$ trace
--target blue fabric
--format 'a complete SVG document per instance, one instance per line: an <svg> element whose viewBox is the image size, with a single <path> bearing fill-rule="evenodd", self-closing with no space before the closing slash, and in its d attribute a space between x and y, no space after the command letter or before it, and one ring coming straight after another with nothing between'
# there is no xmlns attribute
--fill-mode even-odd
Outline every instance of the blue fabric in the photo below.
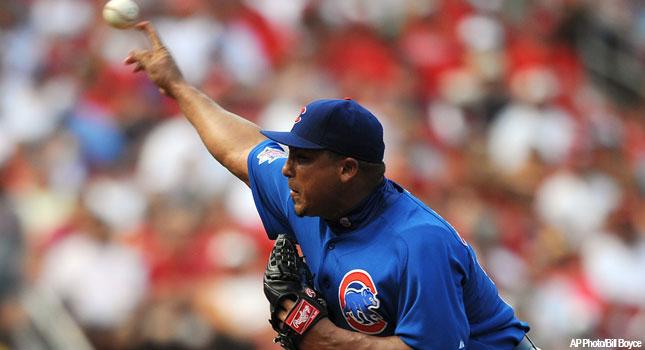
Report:
<svg viewBox="0 0 645 350"><path fill-rule="evenodd" d="M263 130L262 134L275 141L288 146L309 149L328 149L344 155L371 162L380 163L383 159L384 152L383 131L382 125L373 114L356 102L350 99L320 99L312 102L303 108L296 120L290 132L267 131Z"/></svg>
<svg viewBox="0 0 645 350"><path fill-rule="evenodd" d="M269 237L273 239L280 233L287 233L297 239L314 276L315 287L320 290L328 303L330 318L338 327L380 336L398 335L407 344L416 349L459 350L512 349L530 328L515 317L513 309L501 299L495 286L479 265L474 252L445 220L395 183L388 179L354 211L338 222L329 222L317 217L299 217L295 215L286 178L280 173L287 154L273 141L264 141L253 150L248 159L250 183L255 203Z"/></svg>

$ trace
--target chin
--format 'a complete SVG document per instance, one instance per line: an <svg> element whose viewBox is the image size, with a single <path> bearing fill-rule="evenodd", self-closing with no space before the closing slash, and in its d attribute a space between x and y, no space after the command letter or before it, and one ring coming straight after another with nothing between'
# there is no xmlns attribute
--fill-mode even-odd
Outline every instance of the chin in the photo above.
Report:
<svg viewBox="0 0 645 350"><path fill-rule="evenodd" d="M305 210L301 206L297 205L294 204L294 210L295 214L299 217L301 217L305 216Z"/></svg>
<svg viewBox="0 0 645 350"><path fill-rule="evenodd" d="M310 212L309 214L307 208L301 205L294 205L294 210L296 215L299 217L309 216L313 216Z"/></svg>

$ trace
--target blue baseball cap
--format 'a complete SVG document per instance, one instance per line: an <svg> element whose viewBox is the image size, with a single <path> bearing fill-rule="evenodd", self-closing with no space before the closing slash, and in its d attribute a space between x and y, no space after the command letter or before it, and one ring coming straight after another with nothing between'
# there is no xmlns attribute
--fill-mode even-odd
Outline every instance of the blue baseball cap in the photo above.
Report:
<svg viewBox="0 0 645 350"><path fill-rule="evenodd" d="M382 126L376 117L364 107L350 99L323 99L314 101L303 107L290 132L269 131L261 130L262 134L270 139L287 146L306 149L326 149L350 157L369 162L378 163L382 162L384 153L383 130Z"/></svg>

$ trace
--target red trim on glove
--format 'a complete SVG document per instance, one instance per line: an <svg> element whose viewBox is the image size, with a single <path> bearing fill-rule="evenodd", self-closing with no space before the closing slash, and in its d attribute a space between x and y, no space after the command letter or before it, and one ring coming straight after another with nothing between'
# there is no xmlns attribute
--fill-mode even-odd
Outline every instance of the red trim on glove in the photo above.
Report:
<svg viewBox="0 0 645 350"><path fill-rule="evenodd" d="M310 327L312 323L320 313L320 311L306 300L302 298L293 308L284 323L291 328L296 332L301 335Z"/></svg>

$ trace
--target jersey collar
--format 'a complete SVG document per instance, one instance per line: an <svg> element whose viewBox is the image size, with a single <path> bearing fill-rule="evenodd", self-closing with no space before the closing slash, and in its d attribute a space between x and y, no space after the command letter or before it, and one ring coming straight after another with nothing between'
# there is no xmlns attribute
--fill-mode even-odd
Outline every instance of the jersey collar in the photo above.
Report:
<svg viewBox="0 0 645 350"><path fill-rule="evenodd" d="M383 210L383 201L387 192L394 188L389 180L384 179L382 183L369 195L364 199L353 209L349 213L335 221L325 220L325 221L332 231L337 234L341 234L355 230L367 224Z"/></svg>

